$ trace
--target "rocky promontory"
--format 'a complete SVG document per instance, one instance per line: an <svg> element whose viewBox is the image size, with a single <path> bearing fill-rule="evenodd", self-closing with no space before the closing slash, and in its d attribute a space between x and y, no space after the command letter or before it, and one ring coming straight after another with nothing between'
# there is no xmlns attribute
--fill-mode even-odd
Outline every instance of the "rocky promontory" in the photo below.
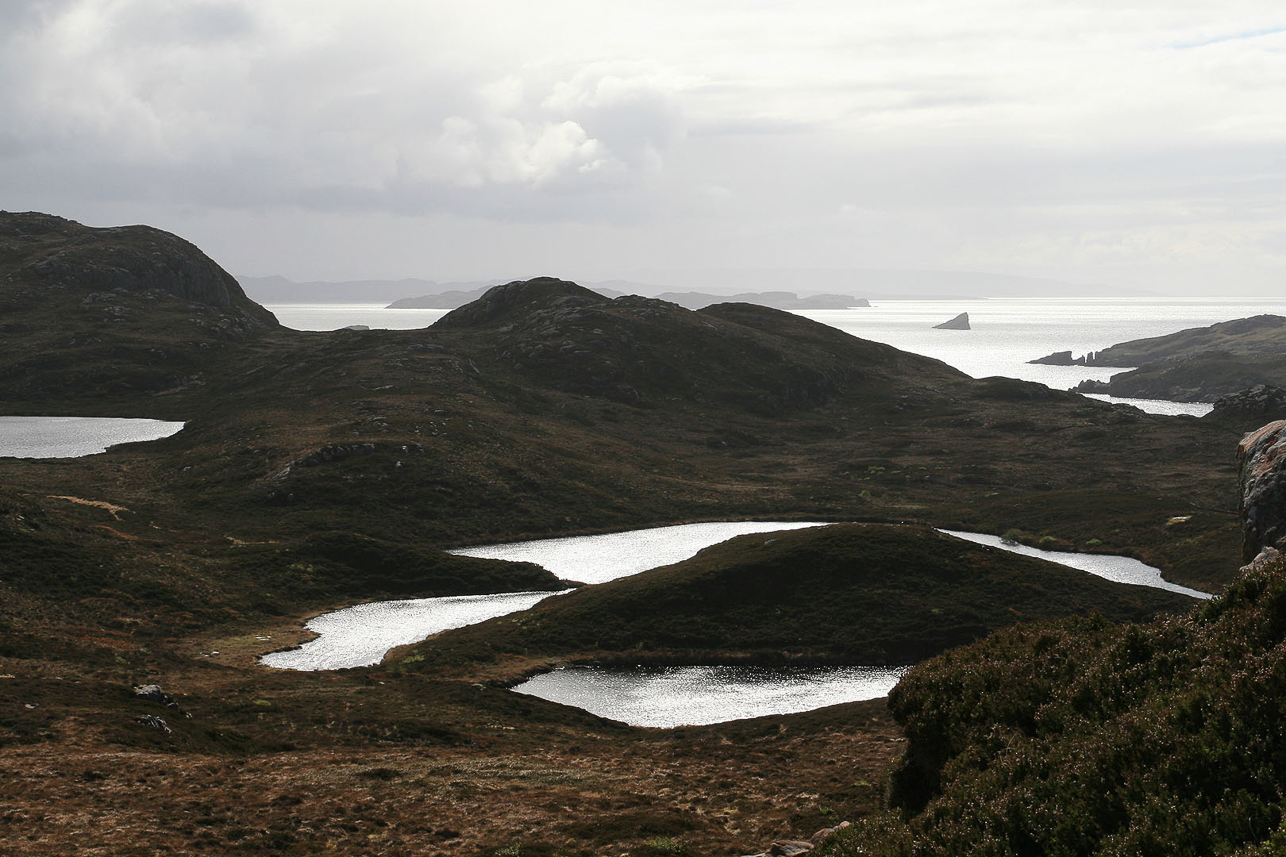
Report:
<svg viewBox="0 0 1286 857"><path fill-rule="evenodd" d="M1165 399L1192 402L1213 402L1219 398L1258 385L1286 386L1286 318L1273 315L1259 315L1161 336L1131 341L1075 357L1071 351L1057 352L1028 362L1036 364L1128 368L1107 381L1086 381L1074 388L1080 392L1105 393L1120 397Z"/></svg>

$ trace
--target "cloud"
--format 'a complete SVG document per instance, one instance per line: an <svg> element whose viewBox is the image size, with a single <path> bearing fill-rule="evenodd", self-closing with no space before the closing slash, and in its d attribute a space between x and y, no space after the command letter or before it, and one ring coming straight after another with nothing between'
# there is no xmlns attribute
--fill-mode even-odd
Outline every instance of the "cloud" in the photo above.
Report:
<svg viewBox="0 0 1286 857"><path fill-rule="evenodd" d="M620 248L636 254L751 256L769 265L912 265L962 258L968 246L1004 249L1034 265L1043 251L1056 264L1085 234L1147 235L1118 243L1162 260L1167 239L1180 257L1192 243L1170 227L1177 211L1190 221L1190 235L1255 234L1243 252L1268 254L1283 220L1281 150L1286 144L1286 113L1274 108L1286 86L1286 35L1276 3L1265 0L1064 3L1057 0L913 0L897 5L820 0L799 8L766 0L606 4L576 1L341 0L36 0L0 4L0 176L6 205L50 209L76 217L84 209L157 220L215 208L221 230L241 216L250 234L260 217L296 218L316 229L320 218L388 217L501 225L512 244L521 226L533 247L567 235L567 253L578 252L584 228L620 229ZM464 244L423 250L426 260L478 251ZM1105 266L1120 254L1082 253Z"/></svg>
<svg viewBox="0 0 1286 857"><path fill-rule="evenodd" d="M1169 46L1178 49L1194 49L1227 42L1261 38L1261 37L1286 33L1286 26L1280 26L1258 29L1244 32L1221 35L1204 38L1194 41L1176 42Z"/></svg>
<svg viewBox="0 0 1286 857"><path fill-rule="evenodd" d="M289 4L226 2L175 4L149 0L51 4L46 14L20 16L5 45L8 70L0 94L8 119L0 143L0 174L18 183L62 185L63 164L79 165L85 196L117 197L125 190L115 176L131 174L136 194L144 199L189 194L188 203L202 205L324 204L326 199L386 197L391 210L404 205L409 186L521 189L533 199L521 208L538 218L542 193L607 186L614 193L650 180L682 133L681 111L646 64L538 64L517 74L502 58L483 55L457 63L440 56L452 28L436 29L442 13L410 20L426 41L415 44L357 4L320 4L317 16L290 11ZM444 203L464 198L459 192L439 196ZM223 172L222 182L203 178Z"/></svg>

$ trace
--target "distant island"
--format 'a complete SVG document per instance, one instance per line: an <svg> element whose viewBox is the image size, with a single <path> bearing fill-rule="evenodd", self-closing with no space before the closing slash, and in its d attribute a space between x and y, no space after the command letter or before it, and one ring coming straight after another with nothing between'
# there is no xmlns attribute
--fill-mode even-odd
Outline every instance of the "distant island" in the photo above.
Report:
<svg viewBox="0 0 1286 857"><path fill-rule="evenodd" d="M721 295L699 292L664 292L655 298L694 310L721 303L747 303L779 309L845 309L853 307L870 307L869 300L848 295L836 295L828 294L799 296L794 292L752 292L729 295ZM490 287L486 286L470 291L455 290L396 300L387 306L391 309L454 309L481 298ZM609 298L619 297L624 293L608 288L588 286L590 290Z"/></svg>

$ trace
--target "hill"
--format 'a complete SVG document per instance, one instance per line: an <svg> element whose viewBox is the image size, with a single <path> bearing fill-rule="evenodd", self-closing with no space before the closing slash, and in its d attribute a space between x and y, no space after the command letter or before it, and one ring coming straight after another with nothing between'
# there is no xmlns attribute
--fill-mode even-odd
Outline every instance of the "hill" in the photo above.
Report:
<svg viewBox="0 0 1286 857"><path fill-rule="evenodd" d="M690 560L545 600L525 612L444 633L399 655L401 663L435 666L505 656L532 658L571 657L599 662L727 663L748 660L760 664L819 662L870 665L911 664L1016 622L1097 613L1113 621L1143 621L1165 612L1186 612L1196 603L1188 597L1108 581L1044 561L966 543L924 527L872 524L838 524L827 527L745 536L706 549Z"/></svg>
<svg viewBox="0 0 1286 857"><path fill-rule="evenodd" d="M5 347L0 353L0 384L6 405L51 413L50 408L113 407L116 400L167 394L203 384L213 364L229 351L239 351L278 326L273 315L246 297L238 283L196 247L174 235L144 226L98 229L49 215L0 213L0 329L5 335Z"/></svg>

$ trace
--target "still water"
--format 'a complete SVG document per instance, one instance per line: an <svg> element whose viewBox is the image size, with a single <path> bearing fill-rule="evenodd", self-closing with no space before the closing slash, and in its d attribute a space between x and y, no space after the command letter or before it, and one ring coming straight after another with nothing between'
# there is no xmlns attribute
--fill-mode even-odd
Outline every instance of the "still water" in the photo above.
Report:
<svg viewBox="0 0 1286 857"><path fill-rule="evenodd" d="M601 583L689 559L703 549L743 534L800 529L826 525L819 522L766 522L744 521L688 524L590 536L549 539L457 549L448 552L459 555L538 564L562 579L587 583Z"/></svg>
<svg viewBox="0 0 1286 857"><path fill-rule="evenodd" d="M302 670L341 669L378 664L391 648L420 641L433 634L523 610L556 593L534 592L373 602L318 616L304 626L320 635L297 649L265 655L260 662L272 667ZM825 524L790 522L716 522L652 528L594 536L550 539L458 549L450 553L512 561L534 562L564 579L597 584L687 559L702 549L742 534L804 528Z"/></svg>
<svg viewBox="0 0 1286 857"><path fill-rule="evenodd" d="M1035 299L1029 298L934 301L876 301L872 307L841 310L811 310L798 313L862 338L939 359L976 378L998 375L1039 382L1058 389L1067 389L1084 379L1105 380L1120 369L1031 365L1026 362L1058 351L1070 351L1076 356L1128 341L1265 313L1286 315L1286 298L1266 299L1187 298L1183 299L1133 298ZM962 312L969 312L971 331L939 330L932 327Z"/></svg>
<svg viewBox="0 0 1286 857"><path fill-rule="evenodd" d="M389 651L398 646L418 642L433 634L526 609L554 593L546 592L526 592L489 595L460 596L377 602L363 604L319 616L309 621L305 627L321 635L297 649L271 653L262 657L260 662L272 667L305 671L353 668L378 664Z"/></svg>
<svg viewBox="0 0 1286 857"><path fill-rule="evenodd" d="M372 329L392 329L397 330L418 329L427 327L447 313L446 309L387 309L385 304L371 303L291 303L265 305L276 317L283 326L296 330L307 331L331 331L354 325L364 325Z"/></svg>
<svg viewBox="0 0 1286 857"><path fill-rule="evenodd" d="M939 530L939 532L975 543L1053 562L1090 573L1114 582L1151 587L1182 594L1199 599L1211 599L1212 594L1174 584L1162 578L1160 570L1129 557L1111 555L1075 553L1042 550L1013 542L1004 541L999 536L947 530Z"/></svg>
<svg viewBox="0 0 1286 857"><path fill-rule="evenodd" d="M909 667L843 667L795 670L732 666L613 669L590 667L569 667L541 674L513 688L517 692L584 709L596 715L638 726L670 728L687 725L704 725L739 719L808 711L825 706L886 696Z"/></svg>
<svg viewBox="0 0 1286 857"><path fill-rule="evenodd" d="M139 419L88 417L42 417L8 416L0 418L0 457L31 458L49 458L78 457L105 452L107 448L117 444L157 440L171 436L184 427L182 422Z"/></svg>
<svg viewBox="0 0 1286 857"><path fill-rule="evenodd" d="M364 604L316 617L305 626L320 635L297 650L267 654L261 661L272 667L306 670L338 669L378 664L390 648L420 641L429 635L529 608L554 593L534 592L389 601ZM594 536L531 541L460 549L453 553L538 563L563 579L599 583L635 574L691 557L701 549L739 535L825 525L795 522L719 522L656 528ZM1047 551L1002 542L999 537L943 530L949 535L999 548L1038 557L1123 583L1152 586L1206 599L1211 595L1172 584L1162 579L1159 570L1129 558Z"/></svg>

